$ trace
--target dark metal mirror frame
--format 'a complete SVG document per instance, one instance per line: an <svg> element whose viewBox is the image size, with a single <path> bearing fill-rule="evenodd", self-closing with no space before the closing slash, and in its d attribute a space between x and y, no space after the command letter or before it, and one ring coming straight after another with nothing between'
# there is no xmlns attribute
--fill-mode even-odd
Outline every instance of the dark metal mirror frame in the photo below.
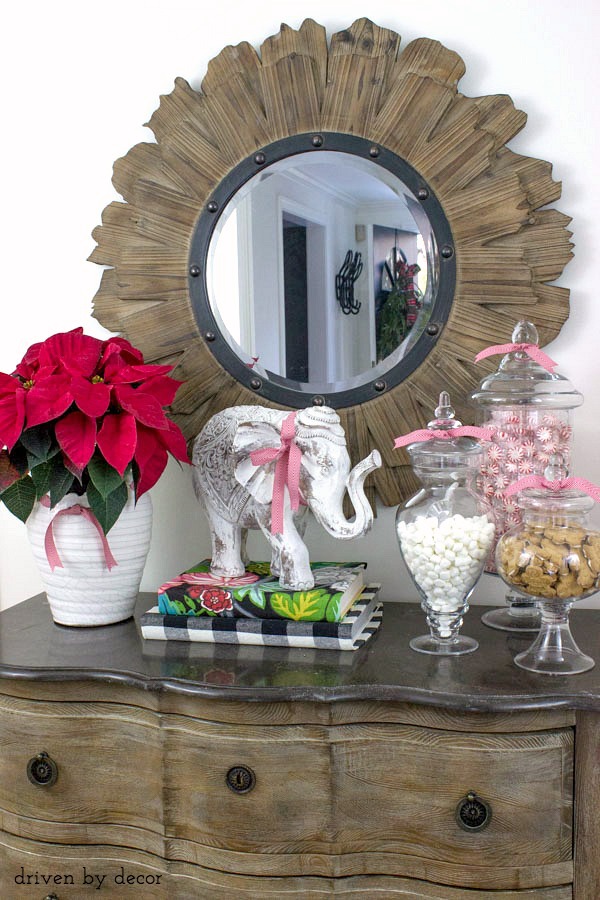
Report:
<svg viewBox="0 0 600 900"><path fill-rule="evenodd" d="M442 208L432 189L415 169L391 151L358 136L335 133L321 132L292 136L263 147L236 166L218 185L200 214L192 240L189 262L189 290L193 308L201 332L219 363L242 384L261 397L278 404L301 408L312 403L338 408L365 402L404 381L423 361L431 350L449 316L455 289L456 263L451 229ZM440 256L439 280L428 324L407 356L386 372L384 376L351 389L318 395L289 386L282 377L260 378L238 357L222 334L212 311L207 288L207 262L210 243L222 212L241 187L261 169L294 155L324 150L337 151L358 156L386 169L402 181L422 205L430 221Z"/></svg>
<svg viewBox="0 0 600 900"><path fill-rule="evenodd" d="M296 30L284 25L257 50L248 43L225 47L210 63L199 90L180 77L148 121L156 142L139 143L114 164L113 184L123 199L109 204L94 235L98 243L90 258L105 268L94 302L94 314L107 329L121 333L144 352L146 360L175 364L174 376L183 380L171 412L190 441L216 411L239 404L270 404L273 400L248 386L248 372L228 371L229 362L214 354L193 306L189 254L203 214L213 197L238 183L237 165L256 166L255 157L274 144L304 135L354 136L402 160L420 175L436 198L450 227L456 273L454 296L445 322L415 369L395 384L353 395L353 405L338 407L354 463L378 447L385 465L368 479L383 504L396 505L417 487L406 453L393 449L393 436L422 426L429 419L442 387L450 391L458 416L466 423L474 416L465 399L497 360L474 365L474 355L486 345L508 341L516 321L524 317L536 323L542 346L556 337L569 314L569 290L554 283L571 257L569 217L550 206L562 194L549 163L515 153L505 145L526 125L526 115L505 95L466 98L456 87L466 68L458 54L434 40L419 38L400 50L400 35L363 18L328 38L325 28L309 18Z"/></svg>

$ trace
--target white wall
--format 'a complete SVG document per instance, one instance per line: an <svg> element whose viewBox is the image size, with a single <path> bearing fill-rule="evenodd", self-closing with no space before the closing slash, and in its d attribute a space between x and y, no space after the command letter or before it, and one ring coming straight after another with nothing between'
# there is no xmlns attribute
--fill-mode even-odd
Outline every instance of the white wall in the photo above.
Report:
<svg viewBox="0 0 600 900"><path fill-rule="evenodd" d="M553 161L555 177L564 181L560 209L572 216L576 255L559 282L571 289L572 314L549 352L587 398L577 414L575 460L578 474L599 482L598 425L600 418L600 302L600 181L598 171L600 61L597 49L600 33L598 0L507 0L503 3L485 3L480 0L429 0L420 4L390 4L388 0L306 0L302 2L225 0L213 7L193 0L104 0L99 4L31 1L4 9L0 53L3 180L1 261L3 326L0 330L0 371L10 372L30 343L81 324L89 332L102 337L105 331L90 317L91 301L99 283L100 269L86 260L94 245L91 235L104 207L116 197L110 183L112 163L136 143L152 138L143 125L179 74L198 87L209 62L225 45L247 40L255 45L277 31L282 20L297 28L305 17L312 17L334 32L363 15L402 34L404 43L421 35L437 39L462 54L468 70L459 87L467 96L506 93L530 116L526 129L510 144L516 152ZM149 589L209 552L208 533L189 487L189 473L172 464L153 492L155 515L153 543L142 587ZM366 558L372 575L384 583L384 599L415 599L399 559L393 531L393 510L381 509L372 534L350 546L329 540L315 525L309 532L309 542L317 556ZM41 589L22 524L0 508L0 604L6 607ZM489 603L504 593L495 578L484 577L473 600ZM258 538L250 550L263 554ZM600 606L600 594L587 603Z"/></svg>

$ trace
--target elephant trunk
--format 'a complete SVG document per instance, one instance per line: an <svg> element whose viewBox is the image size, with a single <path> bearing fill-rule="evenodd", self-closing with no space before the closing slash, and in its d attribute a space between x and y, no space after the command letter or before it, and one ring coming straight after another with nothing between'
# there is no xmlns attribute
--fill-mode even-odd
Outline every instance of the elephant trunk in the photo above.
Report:
<svg viewBox="0 0 600 900"><path fill-rule="evenodd" d="M312 500L311 507L318 522L332 537L342 540L348 540L362 536L370 530L373 522L373 511L364 491L363 484L368 474L381 466L381 456L377 450L373 450L370 455L356 465L349 474L346 485L349 497L355 510L355 516L353 520L346 520L342 510L343 496L339 497L339 503L331 507L325 507Z"/></svg>

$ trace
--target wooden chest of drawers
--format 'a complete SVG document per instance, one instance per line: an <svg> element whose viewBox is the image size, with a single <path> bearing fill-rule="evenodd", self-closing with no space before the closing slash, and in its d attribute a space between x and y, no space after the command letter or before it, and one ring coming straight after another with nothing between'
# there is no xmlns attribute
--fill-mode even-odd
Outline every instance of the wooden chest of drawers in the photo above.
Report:
<svg viewBox="0 0 600 900"><path fill-rule="evenodd" d="M441 898L516 898L596 900L600 896L598 751L600 690L593 672L570 679L535 678L511 665L511 639L480 626L472 612L469 631L483 643L476 655L452 660L423 659L407 649L408 640L423 626L419 609L401 604L386 607L382 631L358 653L142 642L133 621L101 629L67 629L52 625L43 600L36 598L0 614L0 896L14 898L208 898ZM600 631L600 613L581 611L573 624L585 624L582 646ZM151 604L148 596L140 598L140 612Z"/></svg>

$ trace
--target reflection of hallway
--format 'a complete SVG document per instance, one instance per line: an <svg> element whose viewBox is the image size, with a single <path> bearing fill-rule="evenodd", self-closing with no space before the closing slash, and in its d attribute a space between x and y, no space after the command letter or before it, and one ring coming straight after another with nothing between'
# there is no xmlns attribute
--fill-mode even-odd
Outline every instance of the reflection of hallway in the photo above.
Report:
<svg viewBox="0 0 600 900"><path fill-rule="evenodd" d="M227 338L232 349L245 363L258 356L256 371L263 377L284 379L315 393L327 393L363 384L376 377L377 358L375 301L381 287L381 266L394 244L394 235L402 235L402 248L410 262L416 261L420 235L413 205L423 212L400 179L369 161L341 151L323 151L316 155L302 153L281 160L262 170L241 188L224 211L210 249L209 296L218 322L232 325ZM345 315L336 298L336 276L348 253L361 255L365 267L354 284L354 296L359 308L356 315ZM226 223L236 218L235 228Z"/></svg>
<svg viewBox="0 0 600 900"><path fill-rule="evenodd" d="M307 229L305 225L295 224L283 218L283 261L285 317L285 376L295 381L309 382L308 318L307 291Z"/></svg>

